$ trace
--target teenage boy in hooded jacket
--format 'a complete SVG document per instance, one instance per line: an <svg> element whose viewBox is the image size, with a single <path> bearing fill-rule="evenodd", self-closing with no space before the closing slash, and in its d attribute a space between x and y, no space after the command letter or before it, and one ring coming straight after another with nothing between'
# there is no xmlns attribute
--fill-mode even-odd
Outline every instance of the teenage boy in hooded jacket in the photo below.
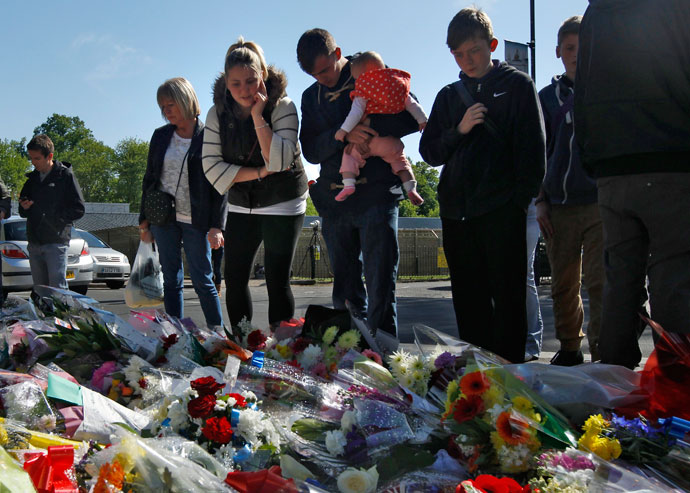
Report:
<svg viewBox="0 0 690 493"><path fill-rule="evenodd" d="M450 271L454 305L460 338L487 349L513 362L524 361L527 326L526 317L526 211L531 199L537 195L545 167L545 140L544 125L534 84L527 75L506 64L490 60L497 45L489 17L482 11L470 7L460 11L449 24L447 43L461 71L460 78L475 104L465 104L455 83L447 85L438 93L426 128L420 142L420 153L427 163L437 166L444 165L438 188L444 249Z"/></svg>

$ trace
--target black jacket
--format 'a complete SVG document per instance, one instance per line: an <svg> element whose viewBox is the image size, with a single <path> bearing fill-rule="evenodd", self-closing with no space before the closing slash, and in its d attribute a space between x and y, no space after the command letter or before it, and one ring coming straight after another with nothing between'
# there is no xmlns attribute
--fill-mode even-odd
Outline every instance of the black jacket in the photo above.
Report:
<svg viewBox="0 0 690 493"><path fill-rule="evenodd" d="M475 102L481 102L487 107L489 115L502 134L502 143L488 131L485 125L476 125L465 137L459 134L457 127L467 109L453 84L447 85L438 93L420 143L420 153L427 163L433 166L445 165L441 173L438 189L440 216L460 220L479 216L492 211L511 201L524 210L538 193L545 171L545 143L544 124L534 84L527 75L504 63L494 62L494 66L482 79L471 79L461 72L460 76Z"/></svg>
<svg viewBox="0 0 690 493"><path fill-rule="evenodd" d="M547 167L542 187L550 204L566 205L584 205L597 203L597 190L595 181L587 175L582 165L578 148L574 141L573 130L574 126L573 117L573 108L574 100L573 81L563 75L553 77L552 83L541 90L539 95L545 123L547 148Z"/></svg>
<svg viewBox="0 0 690 493"><path fill-rule="evenodd" d="M686 0L591 0L580 27L575 102L575 134L585 167L597 176L606 176L652 172L690 172L690 29L690 3Z"/></svg>
<svg viewBox="0 0 690 493"><path fill-rule="evenodd" d="M227 203L225 196L221 195L215 190L207 179L204 173L201 160L204 124L198 119L188 154L187 163L190 199L192 214L192 226L200 230L207 231L212 228L224 230L227 217ZM159 187L165 155L176 127L171 124L168 124L155 130L150 142L146 172L143 178L141 208L139 218L140 225L146 218L143 207L147 190L154 186Z"/></svg>
<svg viewBox="0 0 690 493"><path fill-rule="evenodd" d="M375 205L398 202L403 198L400 179L392 172L389 164L379 157L372 157L366 160L366 165L360 169L359 179L366 178L366 184L358 184L356 193L353 199L340 202L335 201L336 189L331 189L331 184L343 182L339 171L345 144L336 140L334 136L349 113L352 103L350 92L354 87L354 81L350 76L350 63L342 68L339 80L335 87L330 89L316 82L303 92L301 104L302 120L300 139L304 156L310 162L321 165L319 178L310 188L310 195L315 206L321 216L349 212L360 213ZM418 130L418 124L409 112L405 111L395 115L370 115L372 128L376 130L380 136L392 136L400 138ZM337 98L328 95L342 89Z"/></svg>
<svg viewBox="0 0 690 493"><path fill-rule="evenodd" d="M84 216L85 206L81 190L72 170L70 163L55 161L49 175L41 182L39 172L35 170L27 174L28 178L20 193L20 197L25 197L35 203L27 210L19 206L19 215L27 219L27 237L30 244L69 244L71 237L71 228L74 221Z"/></svg>

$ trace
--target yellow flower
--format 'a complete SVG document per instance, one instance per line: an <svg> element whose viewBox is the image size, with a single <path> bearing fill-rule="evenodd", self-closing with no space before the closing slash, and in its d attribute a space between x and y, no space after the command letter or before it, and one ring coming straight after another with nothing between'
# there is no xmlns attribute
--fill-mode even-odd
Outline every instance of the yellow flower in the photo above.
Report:
<svg viewBox="0 0 690 493"><path fill-rule="evenodd" d="M589 417L584 424L582 428L586 433L590 433L594 435L598 435L608 426L608 422L603 418L601 414L597 414Z"/></svg>
<svg viewBox="0 0 690 493"><path fill-rule="evenodd" d="M339 338L337 344L340 348L349 349L353 348L358 345L360 339L360 335L358 331L354 330L349 330L342 334Z"/></svg>
<svg viewBox="0 0 690 493"><path fill-rule="evenodd" d="M324 334L322 339L325 344L329 345L334 341L335 337L336 336L339 329L335 326L330 326L332 327L327 328Z"/></svg>
<svg viewBox="0 0 690 493"><path fill-rule="evenodd" d="M505 442L497 431L494 431L490 433L490 440L495 450L496 449L497 450L504 446L505 446Z"/></svg>
<svg viewBox="0 0 690 493"><path fill-rule="evenodd" d="M621 454L622 453L622 449L620 443L617 439L610 439L608 445L611 455L612 459L617 459Z"/></svg>
<svg viewBox="0 0 690 493"><path fill-rule="evenodd" d="M287 360L291 358L292 354L292 350L286 345L277 345L275 348L281 356L282 357Z"/></svg>
<svg viewBox="0 0 690 493"><path fill-rule="evenodd" d="M517 396L512 399L513 407L519 412L524 415L529 417L533 410L532 402L526 398L522 396Z"/></svg>
<svg viewBox="0 0 690 493"><path fill-rule="evenodd" d="M486 410L491 408L497 404L502 404L504 400L504 394L502 390L497 385L493 385L481 396L484 402Z"/></svg>
<svg viewBox="0 0 690 493"><path fill-rule="evenodd" d="M0 446L2 446L6 445L9 439L8 433L7 432L4 427L0 425Z"/></svg>

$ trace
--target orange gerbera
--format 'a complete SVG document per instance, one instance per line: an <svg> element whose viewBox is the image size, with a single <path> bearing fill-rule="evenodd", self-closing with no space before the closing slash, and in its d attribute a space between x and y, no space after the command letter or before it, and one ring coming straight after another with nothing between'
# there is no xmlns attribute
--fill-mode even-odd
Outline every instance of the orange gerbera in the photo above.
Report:
<svg viewBox="0 0 690 493"><path fill-rule="evenodd" d="M529 426L528 422L519 416L508 412L502 412L499 416L496 422L496 428L499 435L508 445L516 445L527 442L530 437L528 430Z"/></svg>
<svg viewBox="0 0 690 493"><path fill-rule="evenodd" d="M106 493L112 491L111 487L121 491L123 486L125 473L119 462L115 461L112 464L108 463L103 464L100 469L98 479L93 491L96 493Z"/></svg>
<svg viewBox="0 0 690 493"><path fill-rule="evenodd" d="M467 396L484 394L483 393L490 388L490 380L480 371L476 371L467 374L462 377L460 381L460 387L463 394Z"/></svg>

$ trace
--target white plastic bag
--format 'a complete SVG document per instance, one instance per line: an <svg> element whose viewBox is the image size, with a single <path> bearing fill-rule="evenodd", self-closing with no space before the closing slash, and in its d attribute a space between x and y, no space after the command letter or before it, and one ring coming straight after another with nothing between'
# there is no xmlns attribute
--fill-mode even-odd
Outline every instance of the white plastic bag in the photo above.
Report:
<svg viewBox="0 0 690 493"><path fill-rule="evenodd" d="M163 275L158 254L154 243L147 243L142 241L139 245L137 253L131 273L125 291L125 300L127 305L131 308L151 307L159 305L163 303Z"/></svg>

